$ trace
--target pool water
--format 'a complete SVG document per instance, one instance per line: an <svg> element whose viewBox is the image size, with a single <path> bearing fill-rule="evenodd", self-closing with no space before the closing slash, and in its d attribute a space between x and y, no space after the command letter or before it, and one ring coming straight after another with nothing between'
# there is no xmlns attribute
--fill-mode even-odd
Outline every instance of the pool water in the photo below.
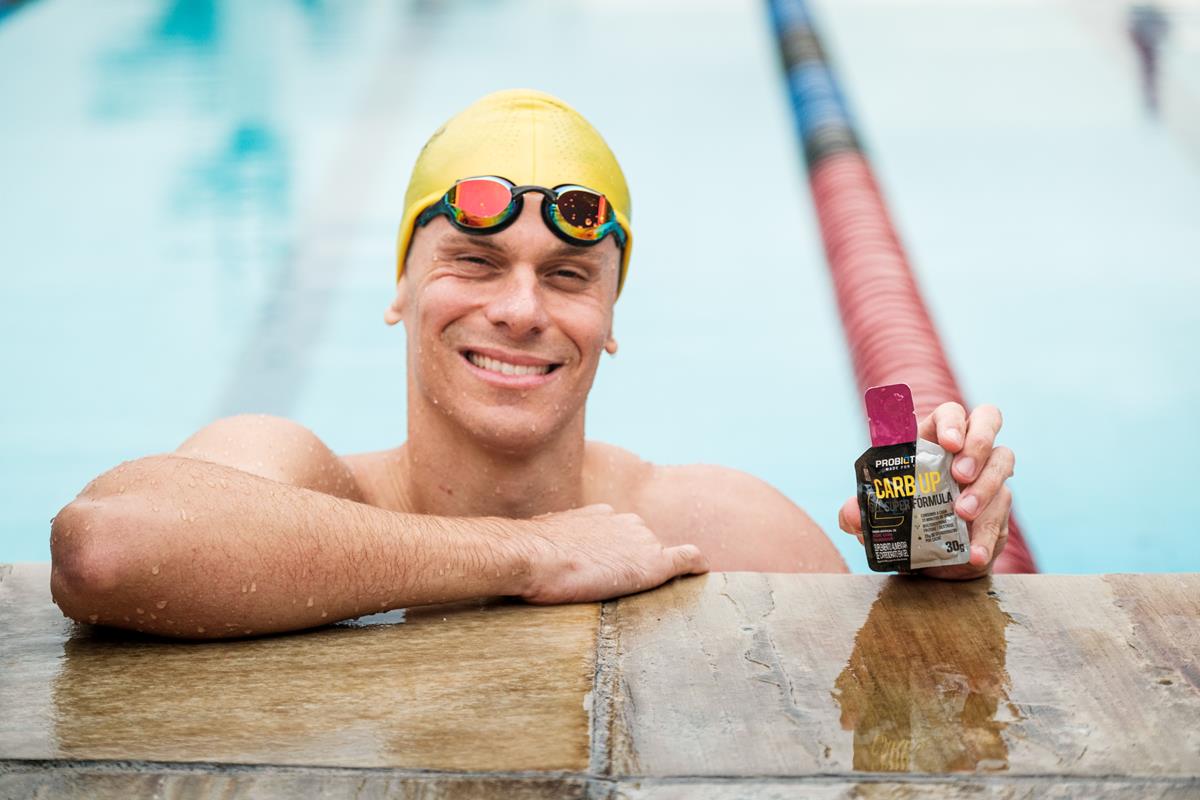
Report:
<svg viewBox="0 0 1200 800"><path fill-rule="evenodd" d="M768 479L816 518L859 572L866 567L860 545L836 529L836 509L853 490L852 463L867 443L764 2L737 0L347 3L190 0L95 5L35 0L0 21L0 262L3 266L0 426L0 561L48 560L48 519L92 477L122 460L169 450L216 416L248 411L286 415L310 427L339 453L393 447L405 436L403 332L381 322L392 289L394 235L409 169L426 136L455 111L492 89L532 85L570 100L601 129L622 162L633 191L637 246L615 323L620 355L602 364L588 409L588 433L662 463L723 463ZM1017 452L1016 507L1042 569L1049 572L1200 571L1200 522L1174 511L1191 492L1191 460L1200 447L1200 377L1192 349L1200 337L1200 4L1175 2L1161 64L1161 116L1147 116L1121 3L832 0L810 4L965 394L1005 411L1004 441ZM700 213L716 212L689 231L676 223L679 198L693 198Z"/></svg>

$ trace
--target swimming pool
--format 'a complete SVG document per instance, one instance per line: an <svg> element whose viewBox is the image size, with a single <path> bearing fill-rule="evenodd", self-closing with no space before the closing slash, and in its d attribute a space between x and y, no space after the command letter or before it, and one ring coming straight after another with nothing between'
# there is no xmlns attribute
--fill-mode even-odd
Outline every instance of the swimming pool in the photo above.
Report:
<svg viewBox="0 0 1200 800"><path fill-rule="evenodd" d="M212 0L128 3L100 9L36 0L0 22L0 75L1 109L0 263L5 265L0 433L4 478L0 561L48 560L48 519L92 477L120 460L169 450L213 417L246 410L285 414L311 427L340 453L393 446L404 438L403 332L381 322L391 289L394 230L410 165L426 136L454 111L494 88L529 84L569 99L599 126L622 162L633 190L638 245L615 321L620 354L602 365L589 407L588 436L625 446L654 461L723 463L755 473L781 488L828 530L856 570L866 569L860 545L836 530L836 509L852 491L851 465L866 439L764 3L755 1L583 2L240 3ZM1017 452L1016 507L1042 570L1052 572L1200 570L1199 524L1168 511L1190 492L1190 455L1200 444L1200 382L1190 344L1199 338L1200 98L1200 17L1181 5L1162 65L1164 119L1145 118L1119 4L847 0L811 3L896 222L966 394L1005 410L1004 440ZM668 224L679 198L715 191L731 198L738 219L680 238ZM513 42L569 43L570 60ZM778 214L758 218L765 192Z"/></svg>

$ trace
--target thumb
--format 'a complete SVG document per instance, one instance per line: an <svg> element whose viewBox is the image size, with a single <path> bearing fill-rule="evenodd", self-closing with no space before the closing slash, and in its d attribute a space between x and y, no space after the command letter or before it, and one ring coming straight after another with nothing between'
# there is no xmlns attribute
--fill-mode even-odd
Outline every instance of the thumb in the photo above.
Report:
<svg viewBox="0 0 1200 800"><path fill-rule="evenodd" d="M674 565L674 574L678 575L687 574L701 574L709 571L709 560L696 545L685 544L677 546L666 548L666 553Z"/></svg>
<svg viewBox="0 0 1200 800"><path fill-rule="evenodd" d="M860 509L856 498L852 497L844 502L838 513L838 525L844 532L857 535L862 533L862 525Z"/></svg>

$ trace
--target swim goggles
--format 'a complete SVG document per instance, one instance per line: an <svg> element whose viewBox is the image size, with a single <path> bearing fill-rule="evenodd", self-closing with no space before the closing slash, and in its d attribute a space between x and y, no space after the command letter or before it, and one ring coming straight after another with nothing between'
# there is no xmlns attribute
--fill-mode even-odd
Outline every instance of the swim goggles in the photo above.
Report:
<svg viewBox="0 0 1200 800"><path fill-rule="evenodd" d="M435 204L424 210L416 220L416 226L424 226L437 216L444 215L461 231L476 234L489 234L503 230L515 221L523 206L523 195L533 191L543 195L542 216L550 230L561 239L578 246L595 246L611 232L622 249L628 236L617 220L607 199L603 194L579 185L565 184L550 188L533 185L518 186L501 176L478 176L460 180Z"/></svg>

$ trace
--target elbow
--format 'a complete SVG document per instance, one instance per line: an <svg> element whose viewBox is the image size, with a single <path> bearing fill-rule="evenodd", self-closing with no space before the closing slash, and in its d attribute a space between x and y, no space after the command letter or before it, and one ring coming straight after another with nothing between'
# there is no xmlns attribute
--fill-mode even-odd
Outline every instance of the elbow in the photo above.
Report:
<svg viewBox="0 0 1200 800"><path fill-rule="evenodd" d="M128 513L119 501L77 499L66 506L55 516L51 528L51 593L54 601L65 615L78 621L95 621L94 615L102 613L100 609L109 604L122 582L124 556L120 545L128 530Z"/></svg>

